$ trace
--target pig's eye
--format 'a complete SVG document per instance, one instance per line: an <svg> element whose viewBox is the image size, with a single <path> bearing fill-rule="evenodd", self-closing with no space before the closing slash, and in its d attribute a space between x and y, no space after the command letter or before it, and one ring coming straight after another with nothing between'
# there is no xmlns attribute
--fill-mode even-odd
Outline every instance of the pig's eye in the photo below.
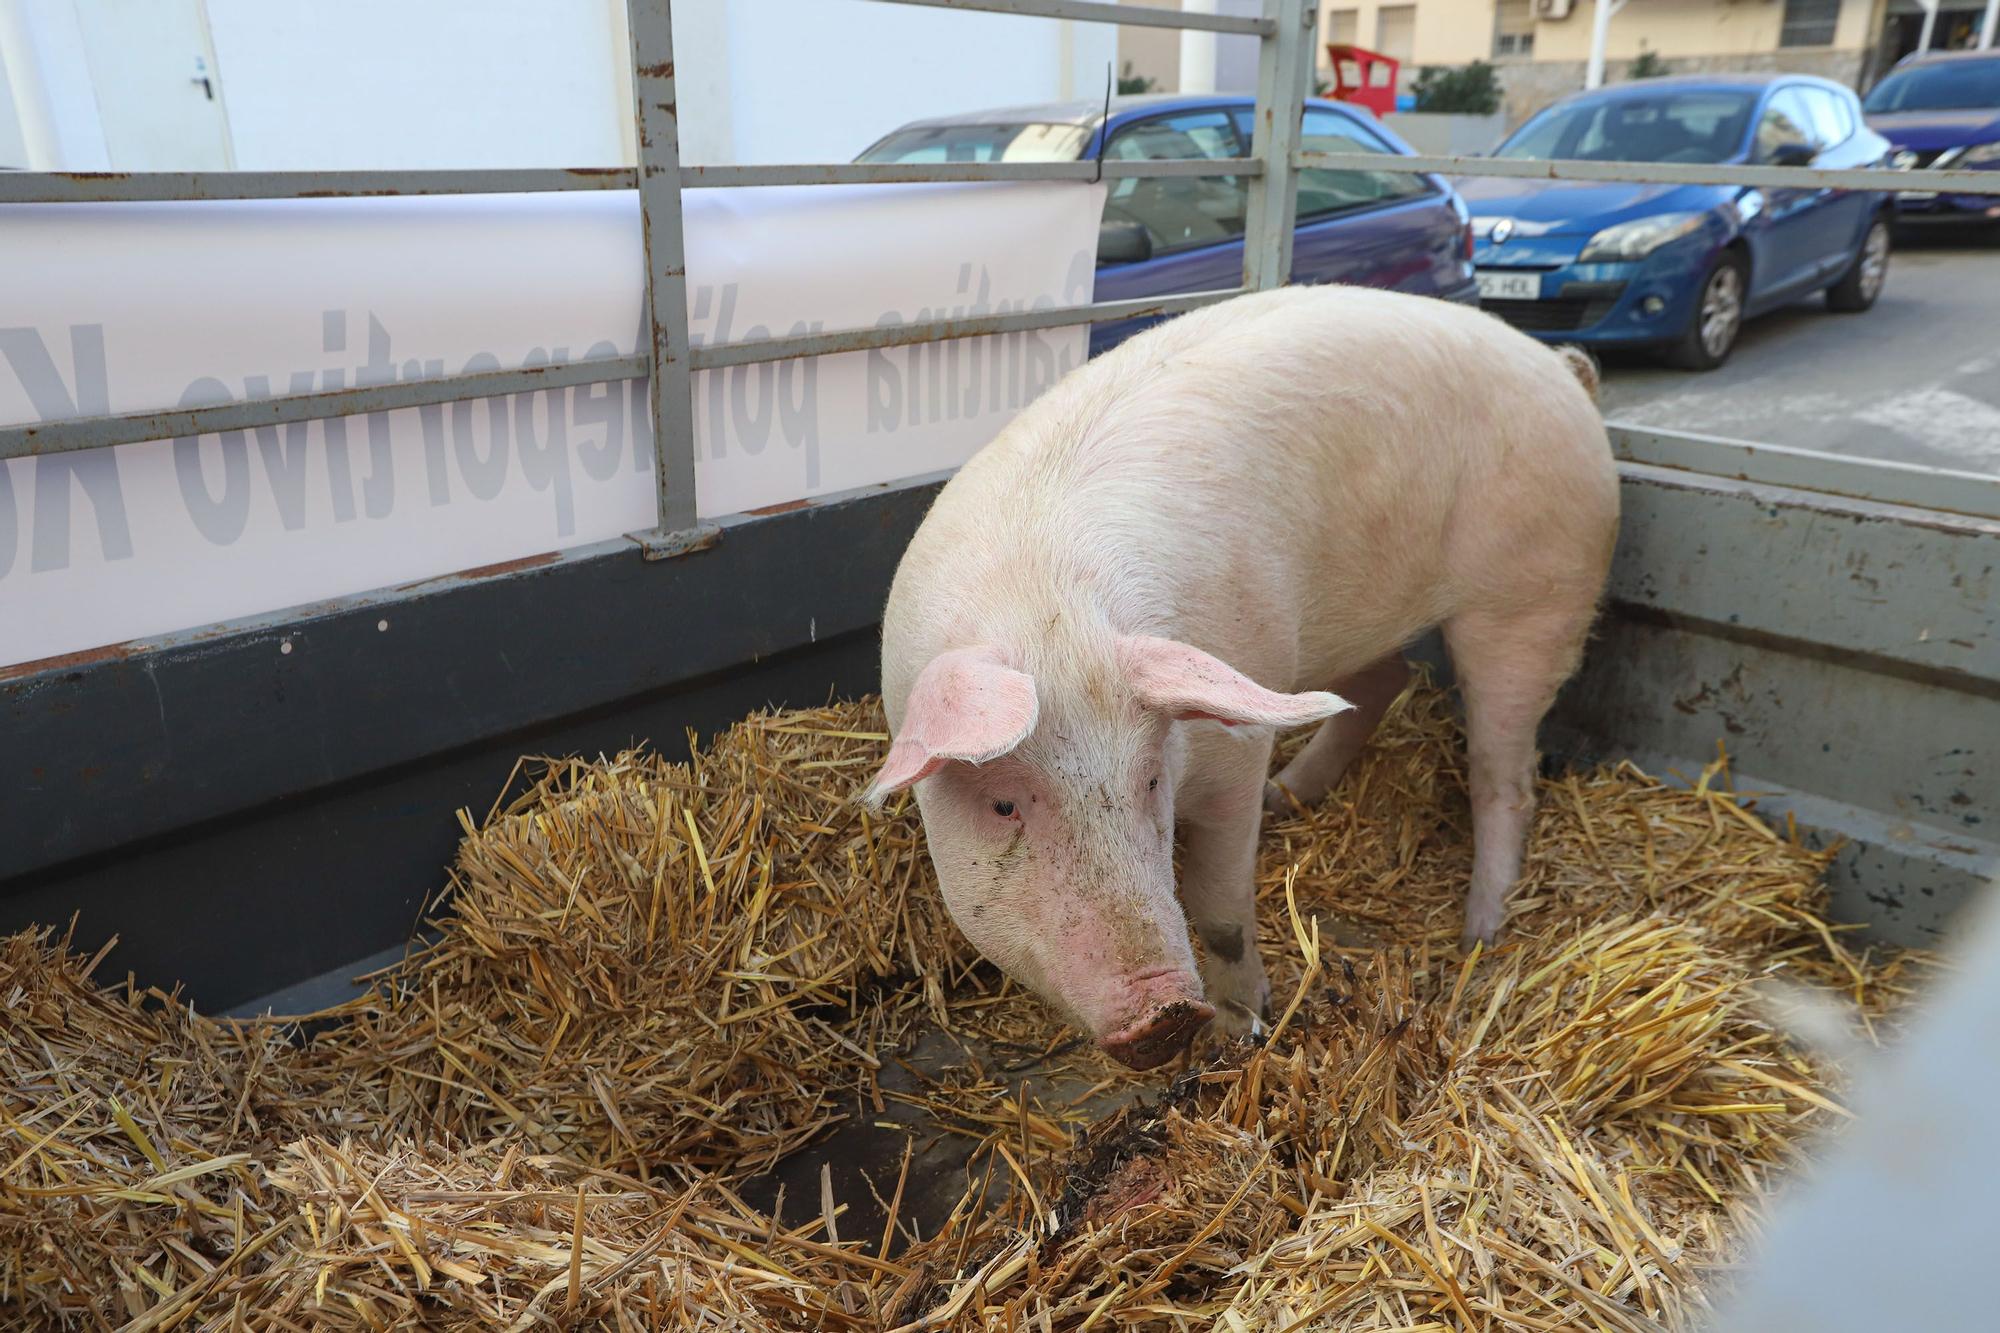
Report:
<svg viewBox="0 0 2000 1333"><path fill-rule="evenodd" d="M1015 802L1004 800L994 802L992 809L996 815L1005 818L1012 817L1016 812Z"/></svg>

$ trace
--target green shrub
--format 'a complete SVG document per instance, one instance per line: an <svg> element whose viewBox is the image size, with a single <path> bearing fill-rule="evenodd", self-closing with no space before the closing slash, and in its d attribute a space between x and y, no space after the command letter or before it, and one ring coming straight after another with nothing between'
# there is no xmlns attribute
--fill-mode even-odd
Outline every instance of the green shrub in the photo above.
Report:
<svg viewBox="0 0 2000 1333"><path fill-rule="evenodd" d="M1456 68L1428 66L1422 68L1412 86L1416 111L1483 115L1492 114L1501 108L1501 92L1495 68L1486 62L1476 60L1465 66Z"/></svg>
<svg viewBox="0 0 2000 1333"><path fill-rule="evenodd" d="M1645 49L1628 66L1626 73L1628 79L1635 80L1659 77L1669 73L1667 65L1654 50Z"/></svg>
<svg viewBox="0 0 2000 1333"><path fill-rule="evenodd" d="M1117 80L1116 88L1119 95L1143 94L1154 90L1156 81L1149 77L1135 74L1131 62L1127 60Z"/></svg>

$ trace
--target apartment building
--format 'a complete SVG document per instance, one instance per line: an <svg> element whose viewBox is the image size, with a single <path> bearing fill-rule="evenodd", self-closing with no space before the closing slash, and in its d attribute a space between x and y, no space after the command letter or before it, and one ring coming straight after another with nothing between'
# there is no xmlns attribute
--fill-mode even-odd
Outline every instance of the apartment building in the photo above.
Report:
<svg viewBox="0 0 2000 1333"><path fill-rule="evenodd" d="M1608 23L1606 80L1617 81L1643 52L1653 52L1671 72L1773 69L1817 73L1863 89L1920 41L1924 12L1915 0L1629 0ZM1515 122L1562 95L1581 89L1590 46L1594 0L1322 0L1321 43L1348 43L1383 52L1405 62L1405 86L1424 65L1454 66L1485 59L1499 67L1507 116ZM1173 34L1121 38L1120 59L1164 89L1181 88L1182 48ZM1944 0L1931 37L1933 46L1970 45L1976 40L1984 0ZM1177 8L1184 0L1124 0ZM1232 0L1193 0L1205 8Z"/></svg>

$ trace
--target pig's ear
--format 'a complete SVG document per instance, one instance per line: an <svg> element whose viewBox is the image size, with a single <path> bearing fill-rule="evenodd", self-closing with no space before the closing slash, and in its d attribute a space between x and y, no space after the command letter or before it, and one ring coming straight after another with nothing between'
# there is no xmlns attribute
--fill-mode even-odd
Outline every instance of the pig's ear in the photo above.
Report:
<svg viewBox="0 0 2000 1333"><path fill-rule="evenodd" d="M930 776L950 760L981 764L1011 752L1033 732L1039 712L1033 678L1005 666L989 648L946 651L928 664L918 678L908 700L902 728L864 799L878 804L889 795Z"/></svg>
<svg viewBox="0 0 2000 1333"><path fill-rule="evenodd" d="M1189 645L1161 638L1133 636L1120 640L1120 652L1128 676L1147 705L1178 720L1213 720L1229 725L1297 726L1325 718L1354 707L1338 696L1327 692L1280 693L1264 688L1220 660Z"/></svg>

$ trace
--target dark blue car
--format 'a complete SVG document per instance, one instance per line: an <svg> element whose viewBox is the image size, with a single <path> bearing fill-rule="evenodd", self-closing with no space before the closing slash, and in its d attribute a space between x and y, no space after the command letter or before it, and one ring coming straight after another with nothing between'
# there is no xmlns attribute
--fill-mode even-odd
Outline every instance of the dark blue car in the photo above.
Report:
<svg viewBox="0 0 2000 1333"><path fill-rule="evenodd" d="M1719 366L1733 349L1743 320L1823 290L1830 310L1860 312L1876 302L1888 270L1891 205L1887 192L1802 187L1775 189L1721 186L1537 181L1471 177L1456 183L1473 212L1481 305L1525 331L1550 342L1660 348L1674 364L1695 370ZM1886 166L1888 143L1865 125L1855 94L1835 82L1807 76L1741 74L1645 80L1570 97L1532 118L1495 150L1497 157L1702 164L1743 163L1850 168Z"/></svg>
<svg viewBox="0 0 2000 1333"><path fill-rule="evenodd" d="M1869 125L1892 145L1891 164L1899 169L1924 168L2000 171L2000 50L1919 53L1904 60L1870 92L1863 105ZM1905 191L1897 196L1899 219L1910 222L1947 221L1983 223L2000 219L2000 197Z"/></svg>
<svg viewBox="0 0 2000 1333"><path fill-rule="evenodd" d="M1310 170L1300 173L1293 281L1304 283L1351 283L1474 303L1469 216L1450 186L1439 177L1396 169L1394 159L1412 150L1366 113L1340 104L1311 100L1304 109L1303 145L1308 151L1373 152L1385 158L1382 170ZM1108 119L1102 102L1076 102L974 113L915 122L886 136L857 159L866 162L1091 161L1102 151L1106 160L1232 158L1249 155L1254 100L1248 97L1155 95L1113 98ZM1247 182L1237 176L1113 180L1102 223L1095 297L1101 301L1233 288L1242 282ZM1153 321L1132 320L1093 326L1090 353L1097 355Z"/></svg>

